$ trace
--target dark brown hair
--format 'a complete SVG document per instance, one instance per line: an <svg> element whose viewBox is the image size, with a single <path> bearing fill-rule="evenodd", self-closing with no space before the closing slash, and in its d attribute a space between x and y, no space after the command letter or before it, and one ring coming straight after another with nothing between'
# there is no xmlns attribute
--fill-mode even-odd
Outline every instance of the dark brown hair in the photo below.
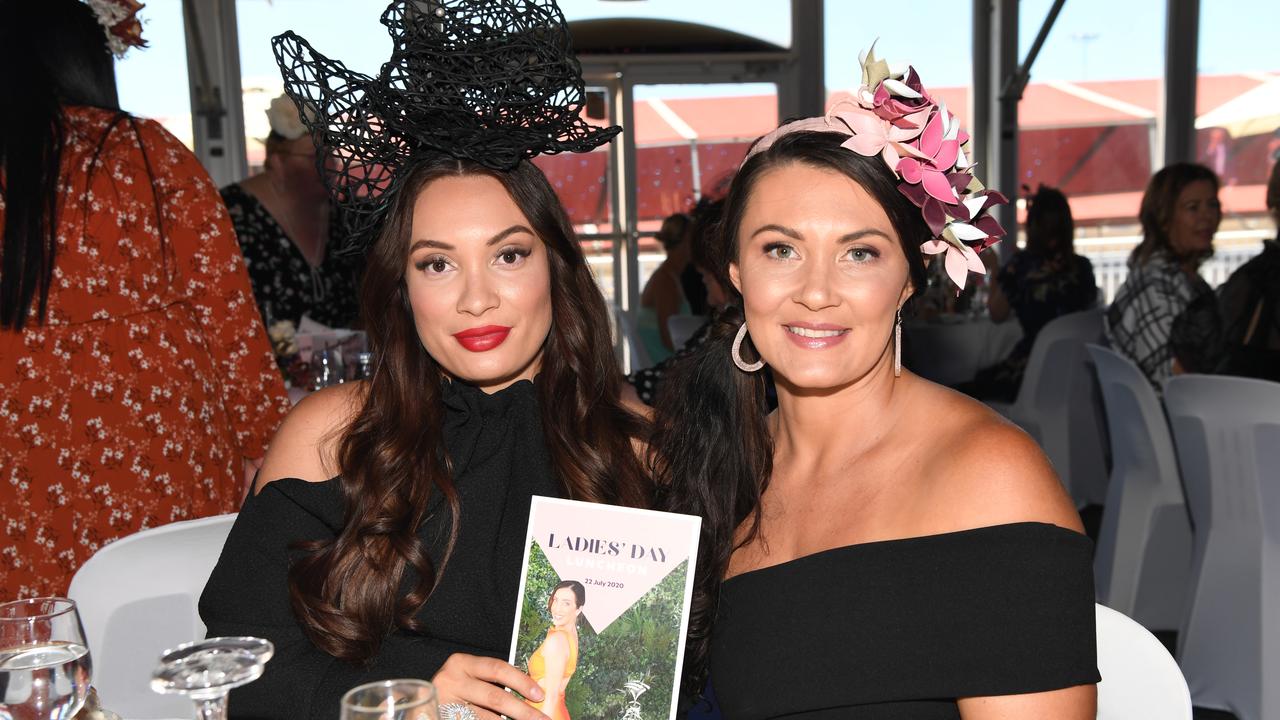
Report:
<svg viewBox="0 0 1280 720"><path fill-rule="evenodd" d="M1062 192L1055 188L1040 185L1036 192L1028 200L1026 224L1026 252L1050 260L1062 259L1073 254L1074 225L1072 213L1068 200Z"/></svg>
<svg viewBox="0 0 1280 720"><path fill-rule="evenodd" d="M931 236L920 212L898 189L899 180L879 157L868 158L840 147L847 137L836 133L796 132L785 135L764 151L748 159L734 178L724 204L723 217L706 258L731 299L726 310L716 317L702 347L679 362L657 399L652 446L652 463L662 509L701 516L702 521L681 692L694 697L702 691L707 677L711 626L715 618L719 588L733 552L755 538L759 528L759 505L772 473L772 440L766 425L765 372L743 373L733 365L730 354L735 335L743 319L742 298L728 279L729 264L738 258L738 231L755 185L767 171L796 163L835 172L853 180L881 205L898 235L906 258L913 287L918 291L926 286L925 264L919 245Z"/></svg>
<svg viewBox="0 0 1280 720"><path fill-rule="evenodd" d="M1139 218L1143 232L1143 239L1132 251L1128 262L1132 266L1144 264L1157 250L1174 255L1167 229L1175 213L1178 197L1187 186L1200 181L1211 182L1216 193L1220 186L1218 177L1212 170L1200 164L1188 163L1175 163L1165 167L1152 176L1144 192L1139 211Z"/></svg>
<svg viewBox="0 0 1280 720"><path fill-rule="evenodd" d="M620 403L621 377L613 356L606 307L560 203L540 170L525 160L508 173L492 170L471 162L436 155L408 168L369 256L361 291L362 315L374 357L374 372L361 408L340 439L339 460L345 511L344 527L335 539L299 544L306 553L290 570L291 601L305 633L317 646L335 657L356 662L371 660L392 628L421 629L415 616L430 595L453 550L458 531L459 502L443 437L442 369L422 346L411 316L405 280L414 201L427 184L439 178L485 174L500 181L548 249L553 326L544 344L540 373L535 380L542 414L542 426L555 475L568 498L638 507L651 504L650 484L631 442L647 433L647 423ZM438 566L431 562L418 536L431 495L439 492L450 512L450 534ZM408 594L400 593L406 573L412 580Z"/></svg>
<svg viewBox="0 0 1280 720"><path fill-rule="evenodd" d="M575 598L575 605L580 608L585 604L586 598L585 587L581 582L573 580L567 580L559 583L553 588L547 599L547 608L550 609L554 600L555 593L562 589L571 589Z"/></svg>

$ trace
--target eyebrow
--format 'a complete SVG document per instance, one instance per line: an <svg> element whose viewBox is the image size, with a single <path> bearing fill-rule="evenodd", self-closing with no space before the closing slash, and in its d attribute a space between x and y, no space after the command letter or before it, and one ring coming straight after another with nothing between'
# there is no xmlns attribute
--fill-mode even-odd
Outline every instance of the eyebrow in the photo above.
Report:
<svg viewBox="0 0 1280 720"><path fill-rule="evenodd" d="M887 233L875 228L864 228L843 235L837 241L840 245L855 241L871 235L876 235L888 240L892 240ZM796 240L803 240L803 236L795 229L775 224L767 224L752 232L751 239L764 232L775 232Z"/></svg>
<svg viewBox="0 0 1280 720"><path fill-rule="evenodd" d="M536 236L532 230L523 225L513 225L501 231L485 242L486 246L491 246L499 243L511 235L519 233L525 233ZM409 250L410 254L422 248L432 248L444 250L456 250L455 246L441 241L426 239L421 239L414 242Z"/></svg>

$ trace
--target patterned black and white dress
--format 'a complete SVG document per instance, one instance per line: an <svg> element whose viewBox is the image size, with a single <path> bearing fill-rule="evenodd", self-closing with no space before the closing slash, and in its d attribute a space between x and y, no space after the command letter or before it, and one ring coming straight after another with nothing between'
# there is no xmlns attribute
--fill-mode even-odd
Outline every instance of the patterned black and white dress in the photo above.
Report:
<svg viewBox="0 0 1280 720"><path fill-rule="evenodd" d="M1143 263L1132 265L1126 280L1119 290L1106 315L1106 330L1109 341L1115 348L1135 362L1158 391L1173 372L1173 363L1176 357L1185 372L1212 372L1218 363L1221 352L1222 325L1216 296L1206 281L1197 274L1187 273L1173 257L1164 252L1155 252Z"/></svg>
<svg viewBox="0 0 1280 720"><path fill-rule="evenodd" d="M362 255L339 255L341 245L338 222L332 223L329 244L319 267L313 267L259 200L237 184L230 184L220 191L229 212L249 273L255 298L266 326L286 319L297 325L304 314L329 327L346 328L354 326L358 319L357 287L364 260Z"/></svg>

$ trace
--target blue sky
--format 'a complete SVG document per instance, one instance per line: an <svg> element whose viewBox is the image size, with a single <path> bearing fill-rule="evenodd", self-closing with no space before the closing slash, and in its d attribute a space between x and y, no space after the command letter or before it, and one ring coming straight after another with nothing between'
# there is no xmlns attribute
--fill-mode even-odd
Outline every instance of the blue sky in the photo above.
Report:
<svg viewBox="0 0 1280 720"><path fill-rule="evenodd" d="M894 1L826 0L825 79L829 88L847 87L854 80L858 52L878 37L882 56L911 61L930 85L960 85L968 83L972 53L970 3L963 0L898 0ZM1163 73L1164 0L1068 0L1033 70L1032 81L1149 78ZM247 85L260 78L279 83L268 39L286 29L295 29L322 52L359 71L374 72L389 53L389 42L378 18L387 0L237 0L242 72ZM142 14L150 49L133 52L117 66L122 103L127 110L146 116L173 116L189 112L180 0L149 0ZM1199 65L1202 73L1280 72L1274 31L1280 27L1280 3L1275 0L1218 0L1203 2ZM647 0L632 2L593 0L559 0L569 20L613 16L659 17L716 25L785 45L790 44L789 0ZM1021 0L1020 37L1024 55L1051 4L1051 0Z"/></svg>

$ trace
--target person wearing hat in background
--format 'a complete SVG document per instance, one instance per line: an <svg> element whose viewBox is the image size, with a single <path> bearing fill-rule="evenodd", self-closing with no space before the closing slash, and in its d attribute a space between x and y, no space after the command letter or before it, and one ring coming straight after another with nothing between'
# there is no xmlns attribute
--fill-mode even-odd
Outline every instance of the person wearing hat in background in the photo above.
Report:
<svg viewBox="0 0 1280 720"><path fill-rule="evenodd" d="M271 130L265 141L266 156L262 172L221 189L247 265L255 297L266 327L280 321L290 321L296 327L304 315L327 327L353 327L358 316L356 295L358 280L363 264L358 255L343 255L337 252L342 240L318 166L317 150L294 102L283 94L272 100L267 113Z"/></svg>

